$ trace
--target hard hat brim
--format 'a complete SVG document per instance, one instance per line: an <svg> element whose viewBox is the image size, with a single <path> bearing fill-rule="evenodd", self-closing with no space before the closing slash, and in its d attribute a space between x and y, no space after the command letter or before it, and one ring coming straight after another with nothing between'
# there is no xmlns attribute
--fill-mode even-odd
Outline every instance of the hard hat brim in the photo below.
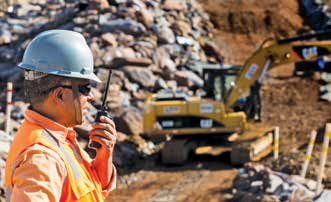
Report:
<svg viewBox="0 0 331 202"><path fill-rule="evenodd" d="M22 63L19 63L17 66L25 70L32 70L49 74L51 74L59 76L75 78L82 79L86 79L94 81L98 83L101 83L101 81L93 72L89 74L83 74L79 72L75 72L63 71L48 69L50 70L44 70L36 69L34 66Z"/></svg>

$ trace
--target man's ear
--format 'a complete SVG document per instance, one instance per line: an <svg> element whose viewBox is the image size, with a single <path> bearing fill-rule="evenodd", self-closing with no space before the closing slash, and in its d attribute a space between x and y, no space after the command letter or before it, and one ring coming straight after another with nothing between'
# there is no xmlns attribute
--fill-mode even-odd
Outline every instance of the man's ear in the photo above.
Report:
<svg viewBox="0 0 331 202"><path fill-rule="evenodd" d="M63 100L62 96L62 92L57 94L57 98L61 99L62 100Z"/></svg>
<svg viewBox="0 0 331 202"><path fill-rule="evenodd" d="M63 102L63 90L61 88L57 88L51 92L51 95L55 102L59 102L57 101Z"/></svg>

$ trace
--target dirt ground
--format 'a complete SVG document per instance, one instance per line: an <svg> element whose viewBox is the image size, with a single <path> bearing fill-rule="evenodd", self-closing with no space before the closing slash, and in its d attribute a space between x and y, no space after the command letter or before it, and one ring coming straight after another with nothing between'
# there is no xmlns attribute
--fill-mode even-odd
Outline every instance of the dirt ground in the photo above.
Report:
<svg viewBox="0 0 331 202"><path fill-rule="evenodd" d="M119 170L118 187L106 201L161 201L226 201L230 189L232 185L232 181L236 174L238 168L230 167L229 158L225 155L213 157L209 156L195 156L187 165L180 167L167 167L162 165L156 155L143 160L131 169L124 171ZM249 1L227 0L200 0L203 6L207 10L216 29L213 34L215 40L225 57L225 63L242 64L262 42L266 37L281 37L292 36L301 31L303 23L298 10L299 6L297 0L271 0ZM271 71L265 78L262 89L262 114L264 123L279 126L281 135L281 151L286 152L291 148L298 147L307 140L307 136L311 130L323 127L326 121L331 118L331 107L330 103L318 101L318 75L313 78L306 78L292 77L293 65L286 65Z"/></svg>

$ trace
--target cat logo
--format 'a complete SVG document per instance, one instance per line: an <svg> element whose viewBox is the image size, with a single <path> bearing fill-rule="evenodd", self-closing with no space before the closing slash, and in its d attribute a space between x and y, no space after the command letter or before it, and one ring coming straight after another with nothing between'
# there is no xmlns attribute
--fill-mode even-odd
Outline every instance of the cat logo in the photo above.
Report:
<svg viewBox="0 0 331 202"><path fill-rule="evenodd" d="M309 60L315 59L318 55L318 51L316 46L311 47L303 48L302 53L303 58Z"/></svg>
<svg viewBox="0 0 331 202"><path fill-rule="evenodd" d="M301 45L297 46L294 46L293 49L294 53L301 59L308 60L312 60L322 56L329 55L330 55L330 51L325 47L323 47L316 45L315 46L309 45Z"/></svg>

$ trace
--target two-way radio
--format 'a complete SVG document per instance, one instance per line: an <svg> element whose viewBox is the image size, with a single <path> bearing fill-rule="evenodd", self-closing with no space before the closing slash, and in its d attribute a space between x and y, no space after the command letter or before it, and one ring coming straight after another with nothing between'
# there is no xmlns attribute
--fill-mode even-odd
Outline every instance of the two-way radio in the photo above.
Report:
<svg viewBox="0 0 331 202"><path fill-rule="evenodd" d="M110 69L109 68L109 72L107 81L106 86L103 97L102 104L100 110L98 110L96 115L95 122L101 122L100 119L101 116L105 116L111 119L112 119L112 117L107 110L106 104L106 100L108 95L109 87L111 79L112 74L112 70ZM90 141L92 142L89 142L89 147L95 149L97 149L101 147L102 146L98 143L94 141Z"/></svg>

